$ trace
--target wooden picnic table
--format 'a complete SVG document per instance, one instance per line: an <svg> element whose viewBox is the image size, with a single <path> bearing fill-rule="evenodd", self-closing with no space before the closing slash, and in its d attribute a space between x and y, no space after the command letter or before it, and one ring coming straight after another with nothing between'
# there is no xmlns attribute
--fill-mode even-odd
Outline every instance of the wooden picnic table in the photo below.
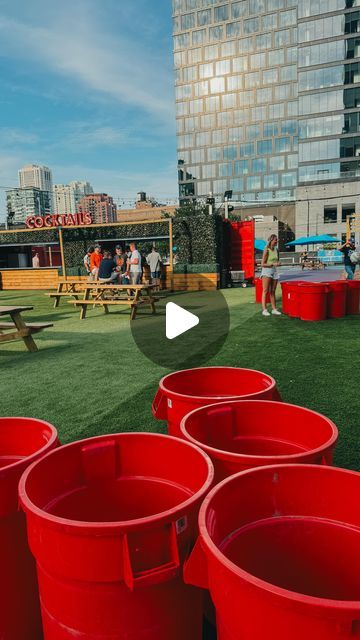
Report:
<svg viewBox="0 0 360 640"><path fill-rule="evenodd" d="M62 280L58 282L57 291L45 294L47 296L55 299L54 304L54 308L58 308L61 297L70 297L75 299L79 299L79 295L84 291L84 286L88 282L79 280L79 278L66 278L66 280Z"/></svg>
<svg viewBox="0 0 360 640"><path fill-rule="evenodd" d="M37 333L48 327L54 326L52 323L26 323L20 315L24 311L32 310L33 306L23 306L19 307L9 306L0 306L0 316L11 316L11 322L0 322L0 343L21 338L30 352L34 352L38 351L38 347L32 337L32 334ZM8 333L3 333L6 331L11 331Z"/></svg>
<svg viewBox="0 0 360 640"><path fill-rule="evenodd" d="M108 305L128 305L131 309L131 320L136 319L137 310L140 305L150 305L153 314L156 313L155 303L159 300L153 296L153 292L155 285L145 284L136 285L128 284L124 284L98 283L86 283L84 286L84 294L82 299L68 302L73 305L81 307L80 315L80 319L85 319L88 306L91 305L96 306L101 305L104 309L105 313L109 313Z"/></svg>

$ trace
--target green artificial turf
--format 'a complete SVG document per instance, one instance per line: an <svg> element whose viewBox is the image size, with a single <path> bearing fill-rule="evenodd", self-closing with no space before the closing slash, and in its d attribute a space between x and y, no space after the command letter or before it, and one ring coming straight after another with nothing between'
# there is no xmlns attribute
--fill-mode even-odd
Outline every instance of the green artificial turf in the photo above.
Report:
<svg viewBox="0 0 360 640"><path fill-rule="evenodd" d="M21 341L0 345L0 416L20 415L38 417L49 421L57 427L62 443L94 435L133 430L165 431L165 425L152 418L151 405L160 377L168 372L148 360L137 348L132 338L128 312L112 311L106 317L100 308L90 310L85 321L79 321L79 312L63 299L57 309L52 309L52 301L41 292L0 292L0 305L33 305L35 309L23 315L26 320L51 321L55 326L35 336L40 352L30 355ZM233 289L224 291L231 313L231 329L222 350L208 364L228 365L258 369L274 376L284 400L316 410L330 417L339 426L340 434L335 459L337 465L360 470L359 441L360 404L359 391L359 338L360 318L353 317L316 323L306 323L286 317L262 318L259 306L254 304L254 289Z"/></svg>

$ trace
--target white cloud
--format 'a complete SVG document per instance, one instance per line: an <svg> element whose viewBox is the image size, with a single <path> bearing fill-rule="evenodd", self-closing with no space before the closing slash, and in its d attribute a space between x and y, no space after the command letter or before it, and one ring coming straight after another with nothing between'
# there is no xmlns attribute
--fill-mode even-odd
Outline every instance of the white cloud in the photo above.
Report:
<svg viewBox="0 0 360 640"><path fill-rule="evenodd" d="M6 55L13 55L23 60L27 66L30 60L60 76L76 82L79 96L85 87L87 93L96 92L109 96L122 104L138 107L164 121L172 122L174 115L174 109L172 89L172 75L164 58L171 52L155 53L153 48L142 44L140 28L137 41L121 33L113 35L87 12L83 4L80 21L79 10L74 14L74 7L67 2L67 7L62 4L56 19L47 24L42 25L23 22L0 15L0 47Z"/></svg>
<svg viewBox="0 0 360 640"><path fill-rule="evenodd" d="M3 147L9 145L30 145L38 143L38 137L37 135L21 129L11 128L4 128L0 128L0 143Z"/></svg>

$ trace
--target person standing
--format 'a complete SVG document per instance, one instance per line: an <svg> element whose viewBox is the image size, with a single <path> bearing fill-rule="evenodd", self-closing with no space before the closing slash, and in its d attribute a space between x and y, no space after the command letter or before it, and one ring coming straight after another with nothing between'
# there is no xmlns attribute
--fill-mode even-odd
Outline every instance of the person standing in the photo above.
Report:
<svg viewBox="0 0 360 640"><path fill-rule="evenodd" d="M39 268L40 266L40 260L38 252L37 254L36 252L32 259L32 267L35 268Z"/></svg>
<svg viewBox="0 0 360 640"><path fill-rule="evenodd" d="M156 290L160 290L161 266L161 257L154 246L153 246L150 254L146 258L147 263L150 267L151 279L152 282L155 286Z"/></svg>
<svg viewBox="0 0 360 640"><path fill-rule="evenodd" d="M130 274L130 283L133 285L141 284L142 274L141 256L139 252L136 247L136 243L130 243L130 247L131 255L127 262L128 270Z"/></svg>
<svg viewBox="0 0 360 640"><path fill-rule="evenodd" d="M280 265L278 246L278 237L273 233L269 238L266 246L264 250L261 264L262 268L261 275L263 288L262 297L262 316L271 316L266 306L266 297L269 292L272 311L272 315L281 315L281 312L277 310L275 293L279 279L279 274L277 269Z"/></svg>
<svg viewBox="0 0 360 640"><path fill-rule="evenodd" d="M90 264L91 276L93 280L97 280L98 278L99 268L103 257L101 253L101 247L98 245L96 245L93 252L90 257Z"/></svg>
<svg viewBox="0 0 360 640"><path fill-rule="evenodd" d="M356 263L353 263L350 256L356 249L354 242L352 237L341 246L339 250L344 254L344 267L347 275L346 279L353 281L356 267Z"/></svg>
<svg viewBox="0 0 360 640"><path fill-rule="evenodd" d="M91 271L90 262L91 256L94 251L94 247L89 247L83 259L84 269L85 267L86 272L89 277L91 276Z"/></svg>

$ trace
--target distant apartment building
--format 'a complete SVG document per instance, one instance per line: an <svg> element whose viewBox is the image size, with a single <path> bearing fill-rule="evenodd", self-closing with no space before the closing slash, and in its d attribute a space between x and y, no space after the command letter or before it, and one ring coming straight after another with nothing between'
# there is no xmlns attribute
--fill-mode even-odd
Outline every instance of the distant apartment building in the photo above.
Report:
<svg viewBox="0 0 360 640"><path fill-rule="evenodd" d="M77 211L77 205L84 196L93 194L93 189L89 182L81 181L71 181L68 185L60 184L54 184L54 199L55 213L59 215L70 214L68 213L75 214Z"/></svg>
<svg viewBox="0 0 360 640"><path fill-rule="evenodd" d="M19 185L21 188L34 187L43 191L47 191L49 195L51 210L53 212L53 192L52 173L49 167L33 164L22 166L18 173L19 179Z"/></svg>
<svg viewBox="0 0 360 640"><path fill-rule="evenodd" d="M13 225L23 225L28 216L44 216L51 213L51 208L49 192L35 187L26 187L24 188L20 188L8 190L6 192L7 214Z"/></svg>
<svg viewBox="0 0 360 640"><path fill-rule="evenodd" d="M79 202L77 206L77 213L86 213L91 216L93 223L101 224L115 222L117 221L117 210L112 197L102 193L97 193L84 196Z"/></svg>

